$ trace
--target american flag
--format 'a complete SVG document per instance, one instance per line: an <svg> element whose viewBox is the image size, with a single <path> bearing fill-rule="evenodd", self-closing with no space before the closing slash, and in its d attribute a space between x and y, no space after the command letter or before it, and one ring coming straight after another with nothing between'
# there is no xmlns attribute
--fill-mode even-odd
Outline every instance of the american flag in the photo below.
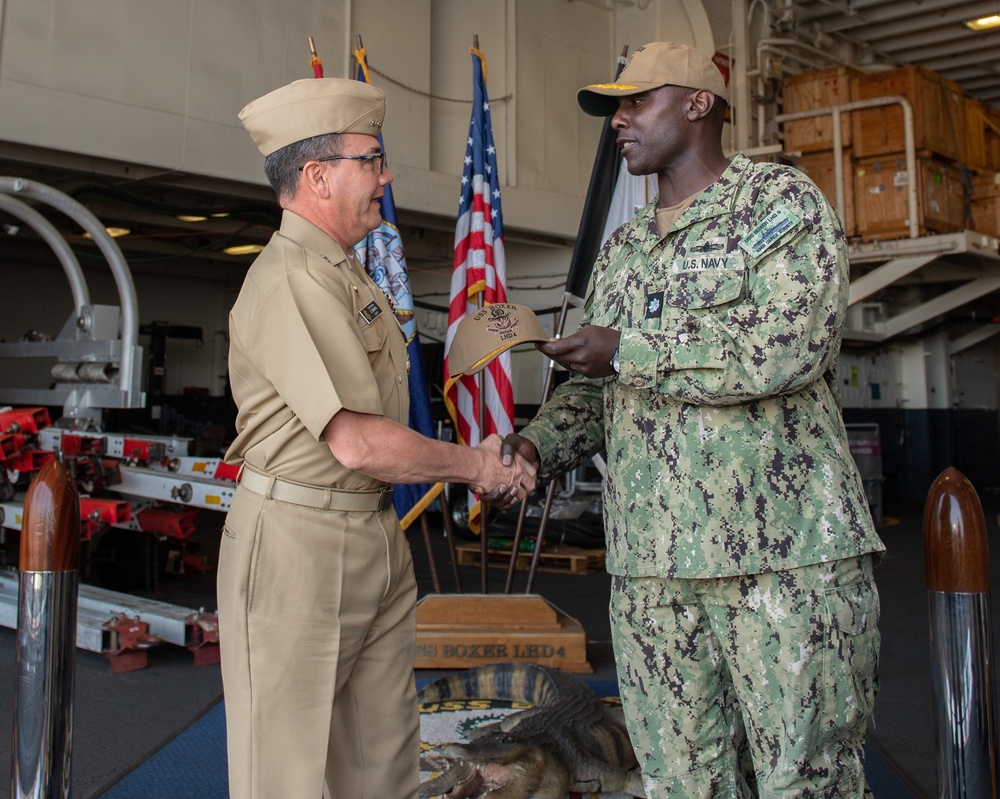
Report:
<svg viewBox="0 0 1000 799"><path fill-rule="evenodd" d="M455 241L449 312L449 323L445 348L445 404L454 422L459 443L475 446L485 437L495 432L502 436L512 431L514 411L510 355L507 351L491 362L481 374L481 382L472 376L449 377L448 354L458 323L467 315L486 305L506 302L503 233L498 170L485 77L485 58L478 49L472 47L473 75L473 106L466 149ZM470 496L470 528L478 530L479 503ZM484 394L484 431L480 429L480 386Z"/></svg>

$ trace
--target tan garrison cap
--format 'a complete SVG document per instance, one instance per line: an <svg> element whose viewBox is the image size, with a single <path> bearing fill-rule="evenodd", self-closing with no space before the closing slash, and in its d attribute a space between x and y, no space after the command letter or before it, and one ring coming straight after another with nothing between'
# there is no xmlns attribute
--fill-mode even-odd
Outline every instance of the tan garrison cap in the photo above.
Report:
<svg viewBox="0 0 1000 799"><path fill-rule="evenodd" d="M525 306L505 303L493 303L460 320L448 354L448 364L451 377L476 374L481 371L493 360L505 351L520 343L546 341L551 339L533 312Z"/></svg>
<svg viewBox="0 0 1000 799"><path fill-rule="evenodd" d="M618 97L641 93L667 85L708 90L723 100L727 100L727 90L724 79L718 68L709 58L698 51L684 45L670 42L654 42L643 46L636 50L622 71L615 83L590 85L578 90L578 103L585 113L595 116L611 116L618 110Z"/></svg>
<svg viewBox="0 0 1000 799"><path fill-rule="evenodd" d="M298 80L275 90L251 102L242 109L239 118L261 152L265 157L286 146L315 136L333 133L360 133L377 137L380 133L386 107L384 91L361 81L338 78L314 78Z"/></svg>

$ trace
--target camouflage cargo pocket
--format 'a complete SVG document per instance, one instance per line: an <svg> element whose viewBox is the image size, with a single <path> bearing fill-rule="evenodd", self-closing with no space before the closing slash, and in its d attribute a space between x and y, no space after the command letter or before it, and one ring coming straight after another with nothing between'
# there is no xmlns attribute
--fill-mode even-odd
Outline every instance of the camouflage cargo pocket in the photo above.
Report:
<svg viewBox="0 0 1000 799"><path fill-rule="evenodd" d="M880 611L878 594L873 581L870 577L847 586L841 586L824 594L825 607L824 670L822 728L823 738L827 740L842 739L847 732L865 724L874 702L877 689L877 665L880 637L877 626Z"/></svg>

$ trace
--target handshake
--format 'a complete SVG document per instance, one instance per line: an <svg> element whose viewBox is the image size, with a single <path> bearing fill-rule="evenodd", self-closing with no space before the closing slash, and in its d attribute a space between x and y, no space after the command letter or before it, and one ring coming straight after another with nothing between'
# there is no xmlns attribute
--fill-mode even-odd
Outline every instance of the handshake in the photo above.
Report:
<svg viewBox="0 0 1000 799"><path fill-rule="evenodd" d="M502 439L496 434L492 434L482 441L476 449L481 454L480 473L474 482L470 483L471 490L481 495L482 499L499 510L508 509L523 499L535 489L540 462L536 448L530 441L512 432Z"/></svg>

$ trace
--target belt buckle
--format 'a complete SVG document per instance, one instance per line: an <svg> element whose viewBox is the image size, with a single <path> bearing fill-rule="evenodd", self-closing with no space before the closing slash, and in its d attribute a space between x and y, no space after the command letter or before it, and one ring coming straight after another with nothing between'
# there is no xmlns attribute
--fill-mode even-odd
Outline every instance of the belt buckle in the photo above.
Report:
<svg viewBox="0 0 1000 799"><path fill-rule="evenodd" d="M376 510L377 513L381 513L388 509L392 505L393 491L391 487L380 492Z"/></svg>

